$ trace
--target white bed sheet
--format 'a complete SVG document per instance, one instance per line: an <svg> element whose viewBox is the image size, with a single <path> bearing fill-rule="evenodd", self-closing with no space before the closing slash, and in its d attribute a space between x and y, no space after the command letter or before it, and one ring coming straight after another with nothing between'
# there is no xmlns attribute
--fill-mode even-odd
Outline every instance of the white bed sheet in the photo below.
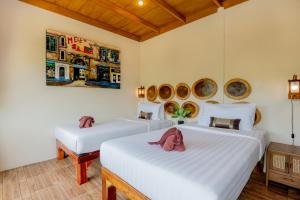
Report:
<svg viewBox="0 0 300 200"><path fill-rule="evenodd" d="M132 119L117 119L106 122L95 124L90 128L86 128L80 129L77 124L72 124L61 126L55 128L55 137L61 142L69 149L78 154L82 154L99 150L102 142L112 139L151 131L166 128L175 124L169 120L154 120Z"/></svg>
<svg viewBox="0 0 300 200"><path fill-rule="evenodd" d="M259 138L265 137L255 137L247 136L226 131L222 129L218 130L210 128L205 128L186 125L178 127L182 130L186 147L186 151L182 152L165 152L158 146L148 145L147 141L157 141L167 129L152 132L149 134L140 134L104 142L101 147L101 161L102 165L120 177L125 181L148 197L153 200L196 200L200 199L211 200L232 200L237 199L247 182L255 166L260 159L263 142ZM253 133L254 136L260 133Z"/></svg>

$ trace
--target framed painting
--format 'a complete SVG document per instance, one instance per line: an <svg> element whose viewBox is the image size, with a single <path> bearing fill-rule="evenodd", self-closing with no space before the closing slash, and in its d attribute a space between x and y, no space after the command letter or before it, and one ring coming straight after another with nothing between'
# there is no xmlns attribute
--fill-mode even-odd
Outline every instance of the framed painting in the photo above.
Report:
<svg viewBox="0 0 300 200"><path fill-rule="evenodd" d="M85 39L80 37L51 30L46 30L46 84L49 86L82 87L111 88L116 89L120 89L121 81L121 70L120 51L117 49L108 47L100 43Z"/></svg>

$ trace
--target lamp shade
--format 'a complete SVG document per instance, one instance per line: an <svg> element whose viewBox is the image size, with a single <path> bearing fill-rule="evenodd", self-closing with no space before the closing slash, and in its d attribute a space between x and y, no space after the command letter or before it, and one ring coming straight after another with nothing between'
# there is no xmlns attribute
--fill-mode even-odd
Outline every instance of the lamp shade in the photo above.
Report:
<svg viewBox="0 0 300 200"><path fill-rule="evenodd" d="M300 81L297 77L297 75L294 75L292 80L289 80L289 99L300 99Z"/></svg>
<svg viewBox="0 0 300 200"><path fill-rule="evenodd" d="M142 86L138 88L137 93L139 98L144 98L145 96L145 88L146 87Z"/></svg>

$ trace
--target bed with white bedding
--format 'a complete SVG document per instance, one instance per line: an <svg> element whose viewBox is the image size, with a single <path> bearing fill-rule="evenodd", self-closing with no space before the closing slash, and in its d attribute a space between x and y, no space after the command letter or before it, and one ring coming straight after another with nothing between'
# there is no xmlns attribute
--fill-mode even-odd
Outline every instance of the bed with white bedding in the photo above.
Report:
<svg viewBox="0 0 300 200"><path fill-rule="evenodd" d="M72 158L75 165L77 180L78 185L88 182L87 173L87 169L93 160L99 157L100 153L99 149L102 143L112 139L156 130L174 126L174 121L164 119L164 110L162 104L152 103L140 103L138 106L138 113L136 118L130 119L118 119L95 124L89 128L79 128L78 124L71 124L57 127L54 131L56 140L57 157L58 161L64 159L66 154ZM148 119L141 119L146 115Z"/></svg>
<svg viewBox="0 0 300 200"><path fill-rule="evenodd" d="M174 125L173 121L167 120L155 120L133 119L118 119L100 123L96 123L93 127L84 129L79 128L77 124L72 124L61 126L56 127L54 132L56 139L63 143L68 149L79 155L99 150L102 143L105 141L112 139L136 134L140 133L144 133L169 127Z"/></svg>
<svg viewBox="0 0 300 200"><path fill-rule="evenodd" d="M108 141L103 143L101 147L102 178L105 180L113 181L119 178L121 182L128 184L127 189L133 188L133 192L137 191L145 197L136 199L169 200L191 200L195 199L216 200L232 200L237 199L247 182L258 161L262 158L266 145L266 132L261 130L243 131L229 130L203 127L195 125L184 125L178 127L182 132L186 149L184 152L165 152L158 146L148 145L147 142L152 141L157 141L167 129L155 131L147 134L141 134ZM117 177L119 177L115 179L110 178L112 174ZM104 196L108 194L103 193Z"/></svg>

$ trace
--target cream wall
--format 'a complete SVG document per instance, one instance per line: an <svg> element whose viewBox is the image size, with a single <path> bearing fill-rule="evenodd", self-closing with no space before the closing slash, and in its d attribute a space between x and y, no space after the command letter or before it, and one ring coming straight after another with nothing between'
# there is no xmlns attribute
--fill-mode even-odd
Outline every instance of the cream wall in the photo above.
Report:
<svg viewBox="0 0 300 200"><path fill-rule="evenodd" d="M76 122L80 116L86 114L94 116L98 122L118 117L134 116L136 109L137 98L135 96L135 90L139 83L139 43L100 29L79 22L14 0L0 0L0 16L1 20L0 27L1 40L0 45L0 71L1 75L0 82L0 171L11 168L49 159L55 157L55 140L53 134L54 127L60 124ZM48 28L74 34L120 48L122 65L122 90L107 89L50 87L45 86L45 32Z"/></svg>
<svg viewBox="0 0 300 200"><path fill-rule="evenodd" d="M218 83L219 89L218 93L213 99L222 102L232 102L223 95L223 83L232 78L240 77L249 81L253 88L253 93L245 101L256 102L262 112L263 119L259 126L267 130L272 141L290 143L291 117L291 107L287 95L287 80L291 78L294 73L300 74L300 0L251 0L240 5L205 18L142 43L141 48L141 58L140 81L146 86L153 84L169 83L175 86L178 82L187 82L190 86L195 81L204 77L212 78ZM300 101L295 103L295 122L296 144L300 145ZM200 101L191 96L191 100Z"/></svg>

